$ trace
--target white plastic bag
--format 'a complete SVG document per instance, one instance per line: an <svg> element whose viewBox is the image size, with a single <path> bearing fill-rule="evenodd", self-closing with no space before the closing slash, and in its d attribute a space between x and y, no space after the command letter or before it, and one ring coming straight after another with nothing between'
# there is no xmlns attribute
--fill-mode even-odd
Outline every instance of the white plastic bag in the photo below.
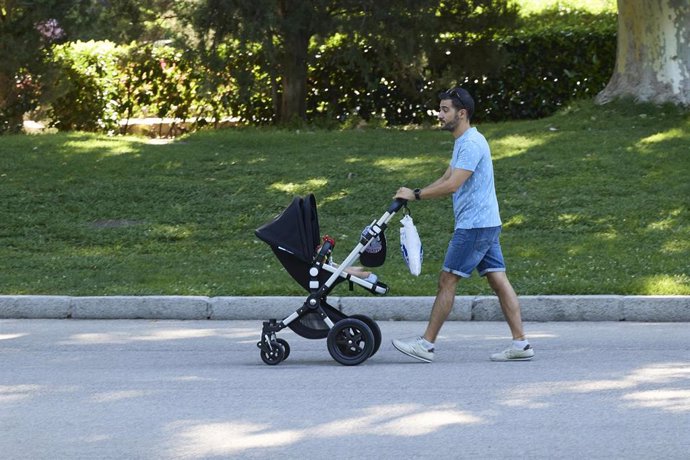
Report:
<svg viewBox="0 0 690 460"><path fill-rule="evenodd" d="M418 232L411 216L409 214L404 216L401 220L402 227L400 229L400 240L402 255L412 275L417 276L421 273L421 270L423 258L423 247Z"/></svg>

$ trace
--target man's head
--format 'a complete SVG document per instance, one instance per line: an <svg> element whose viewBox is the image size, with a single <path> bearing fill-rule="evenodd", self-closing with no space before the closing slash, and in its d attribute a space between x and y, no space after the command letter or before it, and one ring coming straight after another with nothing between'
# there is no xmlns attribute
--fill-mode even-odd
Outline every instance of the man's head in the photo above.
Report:
<svg viewBox="0 0 690 460"><path fill-rule="evenodd" d="M474 113L475 107L474 100L468 91L460 87L455 87L439 94L439 101L450 100L457 111L458 110L465 109L467 112L467 119L470 121Z"/></svg>
<svg viewBox="0 0 690 460"><path fill-rule="evenodd" d="M440 102L438 118L443 124L441 129L451 131L454 135L458 136L467 129L474 112L475 105L472 97L467 90L457 87L438 94Z"/></svg>

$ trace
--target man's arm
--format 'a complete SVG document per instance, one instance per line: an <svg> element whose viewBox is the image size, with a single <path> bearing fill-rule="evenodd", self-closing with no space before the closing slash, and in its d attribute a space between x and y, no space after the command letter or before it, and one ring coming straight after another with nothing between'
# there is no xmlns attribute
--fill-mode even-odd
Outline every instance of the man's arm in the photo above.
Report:
<svg viewBox="0 0 690 460"><path fill-rule="evenodd" d="M431 184L426 187L431 187L436 185L446 180L451 176L452 170L451 166L447 166L449 167L445 170L443 175L438 179Z"/></svg>
<svg viewBox="0 0 690 460"><path fill-rule="evenodd" d="M473 172L465 169L453 168L449 167L439 179L432 183L421 189L420 194L420 199L430 199L449 195L453 193L462 186L467 179L471 176ZM415 200L414 190L406 187L401 187L393 198L400 198L408 200Z"/></svg>

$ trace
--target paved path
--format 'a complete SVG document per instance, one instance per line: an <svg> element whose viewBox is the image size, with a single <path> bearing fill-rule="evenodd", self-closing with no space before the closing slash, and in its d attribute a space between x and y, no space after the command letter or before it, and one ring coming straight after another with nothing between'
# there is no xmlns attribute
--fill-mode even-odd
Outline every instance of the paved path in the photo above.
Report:
<svg viewBox="0 0 690 460"><path fill-rule="evenodd" d="M335 363L327 352L325 340L306 340L286 330L280 334L293 348L288 360L274 367L262 364L256 344L261 326L259 321L43 320L0 320L0 451L2 459L221 459L236 458L321 459L332 458L411 459L490 458L688 459L690 445L690 323L654 323L608 322L526 323L526 328L538 353L532 362L492 363L487 356L507 344L509 331L503 322L448 322L444 327L433 365L414 361L391 348L390 338L420 334L425 323L380 321L384 342L378 353L360 366L346 367Z"/></svg>

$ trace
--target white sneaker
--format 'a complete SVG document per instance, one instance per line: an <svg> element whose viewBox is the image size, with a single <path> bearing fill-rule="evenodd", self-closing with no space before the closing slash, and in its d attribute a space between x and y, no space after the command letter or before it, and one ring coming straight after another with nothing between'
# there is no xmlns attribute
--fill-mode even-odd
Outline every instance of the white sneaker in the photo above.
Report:
<svg viewBox="0 0 690 460"><path fill-rule="evenodd" d="M532 359L534 355L534 351L530 344L527 344L524 349L518 349L511 347L499 353L492 354L490 358L493 361L499 361L503 362L508 361L527 361Z"/></svg>
<svg viewBox="0 0 690 460"><path fill-rule="evenodd" d="M394 347L401 352L409 356L427 363L431 363L434 358L434 349L428 350L422 343L422 337L417 337L403 340L395 339L392 342Z"/></svg>

